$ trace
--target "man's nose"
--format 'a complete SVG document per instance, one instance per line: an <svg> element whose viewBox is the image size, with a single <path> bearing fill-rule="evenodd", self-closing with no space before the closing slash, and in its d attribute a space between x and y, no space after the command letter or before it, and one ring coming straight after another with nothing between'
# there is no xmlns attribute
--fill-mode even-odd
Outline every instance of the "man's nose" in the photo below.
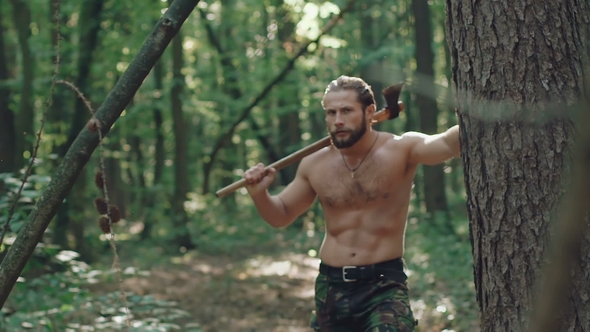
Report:
<svg viewBox="0 0 590 332"><path fill-rule="evenodd" d="M337 126L342 126L344 124L344 120L342 115L339 113L337 113L335 117L335 122L333 123Z"/></svg>

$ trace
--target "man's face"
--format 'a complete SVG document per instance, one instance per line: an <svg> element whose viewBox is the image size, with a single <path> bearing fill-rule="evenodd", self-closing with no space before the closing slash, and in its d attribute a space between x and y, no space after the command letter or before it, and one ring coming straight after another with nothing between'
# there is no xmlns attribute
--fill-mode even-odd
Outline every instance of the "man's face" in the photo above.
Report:
<svg viewBox="0 0 590 332"><path fill-rule="evenodd" d="M347 148L352 146L367 132L367 127L366 112L363 110L358 98L356 91L352 90L342 90L335 92L328 92L324 97L324 106L326 113L326 120L327 128L332 140L334 146L339 149Z"/></svg>

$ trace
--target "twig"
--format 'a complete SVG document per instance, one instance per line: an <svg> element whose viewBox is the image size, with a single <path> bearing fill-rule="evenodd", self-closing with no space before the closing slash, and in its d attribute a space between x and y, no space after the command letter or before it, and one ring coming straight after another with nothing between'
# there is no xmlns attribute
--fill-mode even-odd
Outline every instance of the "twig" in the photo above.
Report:
<svg viewBox="0 0 590 332"><path fill-rule="evenodd" d="M123 300L126 313L126 320L127 326L131 326L129 318L130 316L128 304L125 293L122 286L123 283L122 274L119 262L119 258L115 241L115 233L113 233L113 223L111 214L110 212L106 214L109 221L109 232L108 236L110 245L113 252L113 262L112 267L116 270L119 283L119 289ZM106 169L104 161L104 156L103 135L100 127L100 123L97 119L94 123L97 127L97 131L99 138L99 161L102 174L102 189L107 207L110 206L110 202L108 193L106 173ZM60 80L56 83L64 84L72 89L84 103L91 115L95 116L95 110L92 108L91 103L73 83L64 80Z"/></svg>

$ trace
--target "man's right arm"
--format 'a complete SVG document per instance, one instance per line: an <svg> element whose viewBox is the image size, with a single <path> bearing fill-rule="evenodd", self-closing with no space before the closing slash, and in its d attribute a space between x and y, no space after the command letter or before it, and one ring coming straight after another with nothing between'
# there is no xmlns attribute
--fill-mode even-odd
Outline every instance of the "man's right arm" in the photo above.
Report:
<svg viewBox="0 0 590 332"><path fill-rule="evenodd" d="M265 167L259 165L247 172L244 177L248 180L250 184L247 188L250 195L261 217L270 225L277 228L282 227L286 227L309 208L315 199L316 195L309 182L307 175L308 162L304 159L300 164L295 178L282 192L277 195L270 195L266 189L274 179L274 170L265 176L256 172L257 167L259 172Z"/></svg>

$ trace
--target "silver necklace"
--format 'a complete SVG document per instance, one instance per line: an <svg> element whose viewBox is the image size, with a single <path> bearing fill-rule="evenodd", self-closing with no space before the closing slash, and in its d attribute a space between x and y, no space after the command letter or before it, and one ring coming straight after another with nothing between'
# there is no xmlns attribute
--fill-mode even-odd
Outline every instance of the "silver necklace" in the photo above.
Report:
<svg viewBox="0 0 590 332"><path fill-rule="evenodd" d="M354 174L357 169L361 166L365 159L368 155L372 149L376 142L379 136L380 132L377 132L377 135L375 139L370 148L360 162L355 168L351 169L348 165L341 151L340 151L342 159L344 163L346 168L351 172L351 178L354 178Z"/></svg>

